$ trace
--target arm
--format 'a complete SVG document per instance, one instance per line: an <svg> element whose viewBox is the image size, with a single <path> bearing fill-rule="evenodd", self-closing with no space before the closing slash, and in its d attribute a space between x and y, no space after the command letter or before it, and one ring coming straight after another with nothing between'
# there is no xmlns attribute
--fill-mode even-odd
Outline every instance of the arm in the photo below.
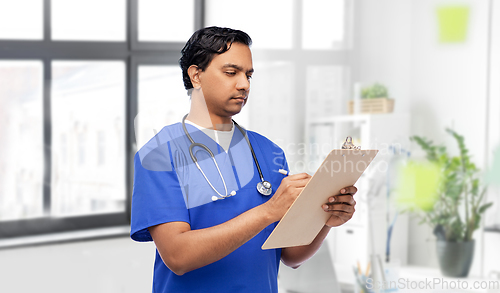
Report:
<svg viewBox="0 0 500 293"><path fill-rule="evenodd" d="M282 255L281 257L284 264L293 268L298 268L303 263L314 255L318 251L331 228L339 226L351 219L355 209L354 207L356 203L353 198L353 196L358 190L352 185L351 187L347 187L341 190L340 195L330 197L328 203L323 205L323 209L327 212L331 214L330 218L311 244L303 246L294 247L290 247L282 249Z"/></svg>
<svg viewBox="0 0 500 293"><path fill-rule="evenodd" d="M192 230L189 224L182 222L172 222L150 227L149 230L163 261L175 274L179 275L212 263L223 258L251 239L267 226L281 219L311 177L307 174L303 173L285 177L275 194L269 201L246 212L222 224L204 229Z"/></svg>

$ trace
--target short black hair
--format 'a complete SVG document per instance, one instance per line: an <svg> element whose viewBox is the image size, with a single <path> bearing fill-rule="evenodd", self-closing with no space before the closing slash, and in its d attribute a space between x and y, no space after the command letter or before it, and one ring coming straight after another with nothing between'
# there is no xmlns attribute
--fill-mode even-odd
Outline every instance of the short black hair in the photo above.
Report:
<svg viewBox="0 0 500 293"><path fill-rule="evenodd" d="M237 42L249 46L251 45L252 41L249 35L243 31L232 29L212 26L196 31L187 42L181 52L182 55L179 61L179 64L182 70L184 86L188 90L193 88L188 72L188 68L192 65L198 66L201 70L205 70L213 59L215 54L221 54L229 50L233 42Z"/></svg>

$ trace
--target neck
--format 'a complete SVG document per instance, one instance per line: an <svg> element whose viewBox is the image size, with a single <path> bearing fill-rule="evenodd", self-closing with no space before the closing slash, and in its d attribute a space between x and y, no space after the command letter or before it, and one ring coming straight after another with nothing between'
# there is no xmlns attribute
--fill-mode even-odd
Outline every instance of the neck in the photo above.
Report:
<svg viewBox="0 0 500 293"><path fill-rule="evenodd" d="M202 91L194 89L192 93L190 111L186 119L200 126L205 128L212 129L220 131L231 131L232 127L232 117L223 117L215 114L209 111L203 96L200 92Z"/></svg>

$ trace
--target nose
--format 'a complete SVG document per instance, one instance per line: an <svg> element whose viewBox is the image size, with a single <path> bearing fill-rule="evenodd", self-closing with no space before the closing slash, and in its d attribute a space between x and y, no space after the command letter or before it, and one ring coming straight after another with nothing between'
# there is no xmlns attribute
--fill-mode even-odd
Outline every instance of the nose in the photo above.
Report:
<svg viewBox="0 0 500 293"><path fill-rule="evenodd" d="M247 76L244 73L239 76L237 84L236 83L237 90L241 90L248 91L250 88L250 82Z"/></svg>

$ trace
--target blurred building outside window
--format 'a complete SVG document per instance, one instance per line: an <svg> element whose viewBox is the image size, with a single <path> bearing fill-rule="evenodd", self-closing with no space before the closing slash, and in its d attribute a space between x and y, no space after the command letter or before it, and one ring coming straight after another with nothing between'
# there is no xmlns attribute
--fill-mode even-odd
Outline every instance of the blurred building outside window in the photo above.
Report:
<svg viewBox="0 0 500 293"><path fill-rule="evenodd" d="M0 134L4 143L0 144L0 240L18 237L128 225L133 170L132 155L136 150L133 122L139 108L152 117L158 113L171 118L163 123L171 123L189 110L189 100L182 86L182 79L177 62L182 45L201 24L200 9L202 0L180 1L137 0L82 1L0 0ZM134 42L162 43L167 49L134 48ZM139 66L141 58L148 58L148 66ZM148 120L139 121L145 129L150 128Z"/></svg>
<svg viewBox="0 0 500 293"><path fill-rule="evenodd" d="M68 139L65 145L59 144L59 140L52 140L52 200L51 215L56 216L71 216L84 214L124 212L126 200L125 187L125 154L124 150L125 138L125 63L121 61L52 61L52 137L64 137ZM77 150L76 161L72 155L66 162L62 156L64 149Z"/></svg>
<svg viewBox="0 0 500 293"><path fill-rule="evenodd" d="M42 189L43 181L43 128L42 97L43 65L40 61L22 60L10 61L0 60L0 136L2 140L0 147L0 221L39 217L43 215Z"/></svg>

